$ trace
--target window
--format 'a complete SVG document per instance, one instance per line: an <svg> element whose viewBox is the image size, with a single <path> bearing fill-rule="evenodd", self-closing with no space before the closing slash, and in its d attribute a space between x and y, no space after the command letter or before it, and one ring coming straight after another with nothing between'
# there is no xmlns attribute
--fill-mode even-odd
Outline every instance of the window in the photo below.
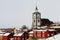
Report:
<svg viewBox="0 0 60 40"><path fill-rule="evenodd" d="M40 22L40 20L37 21Z"/></svg>
<svg viewBox="0 0 60 40"><path fill-rule="evenodd" d="M34 21L35 23L35 20Z"/></svg>

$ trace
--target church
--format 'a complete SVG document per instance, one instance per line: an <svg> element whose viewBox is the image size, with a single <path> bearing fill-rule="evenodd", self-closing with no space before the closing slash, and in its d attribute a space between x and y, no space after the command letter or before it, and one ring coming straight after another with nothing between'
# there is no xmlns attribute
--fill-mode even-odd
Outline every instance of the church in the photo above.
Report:
<svg viewBox="0 0 60 40"><path fill-rule="evenodd" d="M33 15L32 18L32 23L33 29L38 28L36 27L46 26L50 26L51 24L55 24L53 22L48 19L44 18L41 18L41 13L39 12L38 11L37 5L35 11L32 15Z"/></svg>
<svg viewBox="0 0 60 40"><path fill-rule="evenodd" d="M34 38L37 40L46 40L46 39L55 35L56 35L58 30L57 31L58 27L60 30L60 26L58 25L57 25L48 19L44 18L41 18L41 14L42 13L38 12L38 9L36 5L35 12L33 12L32 17L32 28L30 32L29 33L29 39L32 40Z"/></svg>

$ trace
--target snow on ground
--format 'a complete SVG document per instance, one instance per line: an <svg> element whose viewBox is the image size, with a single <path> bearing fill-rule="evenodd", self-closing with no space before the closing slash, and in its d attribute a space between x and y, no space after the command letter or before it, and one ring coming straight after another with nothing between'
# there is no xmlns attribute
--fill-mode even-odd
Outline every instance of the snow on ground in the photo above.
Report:
<svg viewBox="0 0 60 40"><path fill-rule="evenodd" d="M52 37L47 38L46 40L60 40L60 34L58 34Z"/></svg>

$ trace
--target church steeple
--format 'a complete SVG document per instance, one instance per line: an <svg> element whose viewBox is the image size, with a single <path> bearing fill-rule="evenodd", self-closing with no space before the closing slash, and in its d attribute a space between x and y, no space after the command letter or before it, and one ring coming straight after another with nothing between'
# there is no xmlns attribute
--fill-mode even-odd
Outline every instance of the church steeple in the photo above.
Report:
<svg viewBox="0 0 60 40"><path fill-rule="evenodd" d="M40 27L41 23L41 15L38 11L38 9L36 5L35 12L33 14L32 20L33 19L32 23L33 29Z"/></svg>

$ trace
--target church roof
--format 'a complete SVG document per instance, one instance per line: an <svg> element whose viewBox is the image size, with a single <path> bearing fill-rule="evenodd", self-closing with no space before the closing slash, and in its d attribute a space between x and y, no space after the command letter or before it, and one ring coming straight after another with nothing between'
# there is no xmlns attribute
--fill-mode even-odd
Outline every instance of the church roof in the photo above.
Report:
<svg viewBox="0 0 60 40"><path fill-rule="evenodd" d="M42 18L41 21L41 26L43 26L53 24L53 22L48 19Z"/></svg>

